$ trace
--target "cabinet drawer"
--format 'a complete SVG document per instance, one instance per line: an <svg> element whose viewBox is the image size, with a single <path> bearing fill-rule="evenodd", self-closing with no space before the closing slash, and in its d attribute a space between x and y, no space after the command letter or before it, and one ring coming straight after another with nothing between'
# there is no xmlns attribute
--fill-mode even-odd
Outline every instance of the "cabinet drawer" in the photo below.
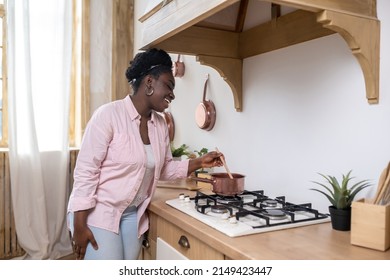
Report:
<svg viewBox="0 0 390 280"><path fill-rule="evenodd" d="M157 235L166 242L179 252L188 258L194 260L211 259L215 260L220 259L224 259L224 255L218 251L217 251L196 238L185 231L177 227L164 219L159 218L157 222Z"/></svg>

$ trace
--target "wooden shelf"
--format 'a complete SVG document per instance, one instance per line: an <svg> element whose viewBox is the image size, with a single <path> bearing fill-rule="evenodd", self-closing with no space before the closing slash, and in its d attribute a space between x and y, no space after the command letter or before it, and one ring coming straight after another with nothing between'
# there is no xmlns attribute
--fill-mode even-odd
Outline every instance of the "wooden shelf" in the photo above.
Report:
<svg viewBox="0 0 390 280"><path fill-rule="evenodd" d="M196 25L224 9L241 1L238 0L201 0L197 1L183 0L175 0L151 14L144 21L144 28L143 49L154 47L161 48L169 52L194 55L201 64L215 68L231 88L234 99L234 106L237 111L242 111L242 71L243 59L296 44L337 33L346 41L352 52L359 62L365 79L366 89L366 96L369 104L379 103L379 76L380 22L376 17L376 0L262 0L265 2L297 8L294 12L278 17L243 32L212 28Z"/></svg>

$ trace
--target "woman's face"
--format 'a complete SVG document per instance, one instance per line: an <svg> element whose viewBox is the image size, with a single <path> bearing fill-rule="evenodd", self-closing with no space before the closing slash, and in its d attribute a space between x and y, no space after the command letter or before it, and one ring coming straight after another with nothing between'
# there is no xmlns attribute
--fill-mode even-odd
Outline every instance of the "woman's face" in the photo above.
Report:
<svg viewBox="0 0 390 280"><path fill-rule="evenodd" d="M150 97L149 95L150 100L150 104L152 109L158 112L162 112L169 107L169 104L176 98L173 92L175 85L175 80L171 72L167 72L160 75L158 79L152 79L152 85L154 92Z"/></svg>

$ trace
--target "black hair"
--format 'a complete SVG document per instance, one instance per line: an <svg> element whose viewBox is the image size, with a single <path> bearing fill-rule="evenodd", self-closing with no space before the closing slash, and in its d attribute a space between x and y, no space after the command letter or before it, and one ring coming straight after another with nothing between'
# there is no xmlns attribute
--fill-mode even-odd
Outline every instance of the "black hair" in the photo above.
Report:
<svg viewBox="0 0 390 280"><path fill-rule="evenodd" d="M143 78L149 74L155 78L159 78L160 74L172 71L172 62L171 58L168 53L161 49L152 48L144 52L138 53L130 63L129 67L127 69L125 74L129 84L132 86L134 93L137 91Z"/></svg>

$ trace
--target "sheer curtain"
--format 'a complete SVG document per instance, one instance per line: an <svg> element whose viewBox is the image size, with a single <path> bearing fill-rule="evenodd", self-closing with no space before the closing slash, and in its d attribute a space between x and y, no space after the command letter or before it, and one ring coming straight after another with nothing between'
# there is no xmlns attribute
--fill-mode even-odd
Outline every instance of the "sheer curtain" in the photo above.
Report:
<svg viewBox="0 0 390 280"><path fill-rule="evenodd" d="M19 243L26 252L25 259L55 259L70 254L72 250L66 226L67 180L69 154L68 141L70 72L71 60L71 5L72 1L66 0L7 0L8 47L9 93L9 151L12 200L17 234Z"/></svg>

